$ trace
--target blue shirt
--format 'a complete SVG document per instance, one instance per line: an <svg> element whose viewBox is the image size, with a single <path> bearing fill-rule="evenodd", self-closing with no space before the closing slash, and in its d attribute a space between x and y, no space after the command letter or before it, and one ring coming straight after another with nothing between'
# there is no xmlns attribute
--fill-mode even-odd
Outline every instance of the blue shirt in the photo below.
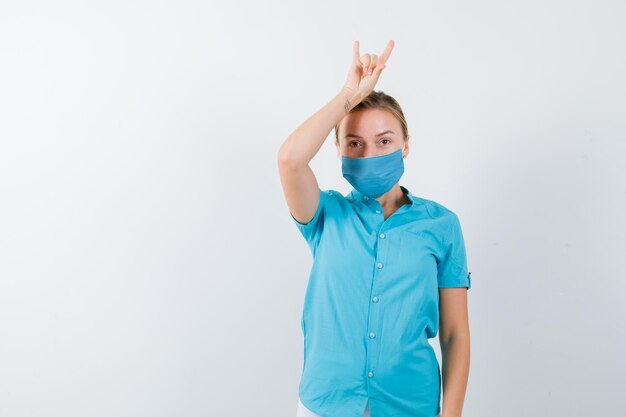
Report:
<svg viewBox="0 0 626 417"><path fill-rule="evenodd" d="M439 324L438 288L471 287L462 232L457 215L439 203L412 195L406 187L400 187L412 203L403 205L385 220L381 204L373 198L363 195L355 189L345 196L334 190L320 190L320 202L311 221L303 225L291 216L309 246L313 260L305 295L301 324L304 340L304 359L298 396L307 409L324 417L362 417L368 399L371 417L434 417L440 412L441 380L440 368L434 350L427 340L436 336Z"/></svg>

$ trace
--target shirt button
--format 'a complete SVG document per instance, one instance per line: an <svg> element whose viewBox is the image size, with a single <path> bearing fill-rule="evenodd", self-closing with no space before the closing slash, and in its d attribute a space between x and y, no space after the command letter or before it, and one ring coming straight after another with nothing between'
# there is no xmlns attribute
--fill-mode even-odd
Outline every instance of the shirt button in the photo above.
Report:
<svg viewBox="0 0 626 417"><path fill-rule="evenodd" d="M374 373L371 371L369 372L368 373L368 377L373 377Z"/></svg>
<svg viewBox="0 0 626 417"><path fill-rule="evenodd" d="M379 237L383 239L385 238L385 234L384 233L380 233Z"/></svg>
<svg viewBox="0 0 626 417"><path fill-rule="evenodd" d="M381 210L376 210L376 213L379 214L381 213Z"/></svg>
<svg viewBox="0 0 626 417"><path fill-rule="evenodd" d="M383 264L382 263L378 263L377 266L380 270L383 266Z"/></svg>
<svg viewBox="0 0 626 417"><path fill-rule="evenodd" d="M370 332L369 334L369 338L371 339L375 338L375 334L374 332Z"/></svg>
<svg viewBox="0 0 626 417"><path fill-rule="evenodd" d="M369 197L368 196L364 196L364 200L369 200Z"/></svg>
<svg viewBox="0 0 626 417"><path fill-rule="evenodd" d="M379 298L376 296L374 296L372 300L372 301L376 303L377 301L378 303Z"/></svg>

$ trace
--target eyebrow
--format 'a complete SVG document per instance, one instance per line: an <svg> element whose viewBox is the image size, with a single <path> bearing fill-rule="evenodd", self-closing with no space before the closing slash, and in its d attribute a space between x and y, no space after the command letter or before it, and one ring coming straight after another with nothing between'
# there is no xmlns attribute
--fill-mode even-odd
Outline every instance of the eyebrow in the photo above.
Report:
<svg viewBox="0 0 626 417"><path fill-rule="evenodd" d="M345 136L345 138L349 138L350 137L355 138L362 139L364 138L360 136L353 133L347 133ZM387 130L385 131L380 133L375 136L381 136L389 133L394 134L396 133L391 130Z"/></svg>

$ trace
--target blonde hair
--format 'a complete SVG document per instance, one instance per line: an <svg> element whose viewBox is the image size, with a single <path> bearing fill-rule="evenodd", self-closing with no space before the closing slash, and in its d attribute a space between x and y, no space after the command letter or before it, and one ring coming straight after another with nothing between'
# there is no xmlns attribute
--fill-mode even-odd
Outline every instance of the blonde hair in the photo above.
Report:
<svg viewBox="0 0 626 417"><path fill-rule="evenodd" d="M400 122L402 129L404 142L408 141L408 128L406 120L400 105L393 97L381 91L373 91L353 108L348 113L355 113L362 110L369 109L381 109L389 112ZM341 120L334 128L335 131L336 143L339 143L338 131L341 123Z"/></svg>

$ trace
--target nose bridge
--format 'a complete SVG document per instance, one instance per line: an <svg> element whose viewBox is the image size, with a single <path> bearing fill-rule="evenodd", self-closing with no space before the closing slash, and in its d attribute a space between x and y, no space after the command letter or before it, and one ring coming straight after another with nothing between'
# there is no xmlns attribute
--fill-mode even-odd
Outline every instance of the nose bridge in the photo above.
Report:
<svg viewBox="0 0 626 417"><path fill-rule="evenodd" d="M365 145L365 151L362 156L363 157L367 157L376 156L378 151L377 150L375 145L371 143L367 142Z"/></svg>

